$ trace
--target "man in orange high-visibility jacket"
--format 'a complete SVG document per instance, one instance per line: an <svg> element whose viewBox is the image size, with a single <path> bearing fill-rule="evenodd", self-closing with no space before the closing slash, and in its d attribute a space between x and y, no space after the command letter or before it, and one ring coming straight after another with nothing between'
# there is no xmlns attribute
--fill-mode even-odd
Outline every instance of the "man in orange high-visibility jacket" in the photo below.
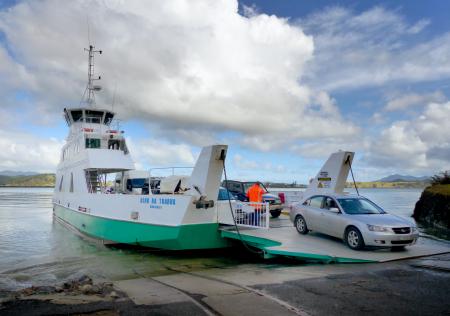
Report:
<svg viewBox="0 0 450 316"><path fill-rule="evenodd" d="M249 200L249 202L253 202L262 203L263 199L263 195L265 192L261 187L259 183L260 182L255 182L248 190L246 194ZM261 204L258 204L254 203L254 204L250 203L250 205L254 207L255 211L252 217L252 224L258 226L260 221Z"/></svg>

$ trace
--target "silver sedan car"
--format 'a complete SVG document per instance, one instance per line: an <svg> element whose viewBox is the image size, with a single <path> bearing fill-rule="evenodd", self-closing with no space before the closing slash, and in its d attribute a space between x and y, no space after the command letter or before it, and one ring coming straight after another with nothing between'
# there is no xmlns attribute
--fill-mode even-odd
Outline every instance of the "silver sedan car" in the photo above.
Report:
<svg viewBox="0 0 450 316"><path fill-rule="evenodd" d="M419 236L417 227L406 219L393 215L387 213L373 202L366 198L361 196L345 195L317 195L309 198L301 204L293 205L290 212L290 218L297 230L301 234L307 234L310 230L315 231L342 239L352 249L356 250L361 249L367 246L390 247L394 250L402 249L406 246L413 245Z"/></svg>

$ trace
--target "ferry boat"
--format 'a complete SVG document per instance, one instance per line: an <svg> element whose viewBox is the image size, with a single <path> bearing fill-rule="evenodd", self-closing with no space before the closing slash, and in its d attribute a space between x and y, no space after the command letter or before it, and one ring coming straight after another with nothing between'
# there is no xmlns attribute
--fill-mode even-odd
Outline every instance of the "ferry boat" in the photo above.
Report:
<svg viewBox="0 0 450 316"><path fill-rule="evenodd" d="M347 248L344 244L319 235L310 234L306 236L299 234L292 225L281 225L280 219L272 226L269 222L269 203L259 206L261 218L254 220L255 202L230 201L230 195L219 185L225 167L227 145L204 146L190 175L159 178L146 171L136 170L122 130L114 126L115 113L107 109L97 108L93 94L101 88L93 83L100 78L94 78L94 53L101 53L90 46L88 81L83 106L64 109L64 116L69 128L68 136L62 151L56 174L55 190L53 198L53 214L55 219L83 234L99 239L105 243L128 244L171 250L208 249L227 247L232 245L235 240L255 249L266 259L278 256L327 262L379 262L448 252L448 247L418 245L404 252L366 251L355 251ZM301 196L299 203L311 196L335 193L342 194L350 170L354 153L341 151L332 154Z"/></svg>
<svg viewBox="0 0 450 316"><path fill-rule="evenodd" d="M220 236L217 209L217 198L227 149L227 145L214 145L203 148L189 177L180 177L178 182L170 176L165 183L176 183L172 189L158 190L143 186L138 191L124 185L131 182L130 174L137 173L123 131L114 128L115 112L97 107L94 93L100 90L100 86L93 83L101 77L94 77L94 53L102 53L91 45L87 50L89 54L88 82L82 107L64 108L64 117L70 130L57 167L53 206L53 214L57 220L74 228L80 232L108 243L119 243L174 250L217 248L229 246L227 241ZM111 188L108 178L113 178L115 190ZM153 181L148 177L148 186Z"/></svg>

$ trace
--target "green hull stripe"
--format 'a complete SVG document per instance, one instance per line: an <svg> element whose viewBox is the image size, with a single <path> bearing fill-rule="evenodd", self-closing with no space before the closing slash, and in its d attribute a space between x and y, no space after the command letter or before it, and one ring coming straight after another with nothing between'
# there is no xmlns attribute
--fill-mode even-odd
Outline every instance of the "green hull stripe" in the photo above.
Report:
<svg viewBox="0 0 450 316"><path fill-rule="evenodd" d="M294 252L272 249L265 250L271 255L275 255L288 257L292 257L302 259L317 260L330 263L332 262L339 263L372 263L377 261L361 259L352 258L338 257L308 253Z"/></svg>
<svg viewBox="0 0 450 316"><path fill-rule="evenodd" d="M175 226L165 226L118 220L104 218L82 213L68 209L59 205L55 205L54 214L58 217L83 233L94 237L119 243L138 245L148 247L172 250L205 249L210 249L228 247L229 243L220 234L217 223L203 224L195 224Z"/></svg>
<svg viewBox="0 0 450 316"><path fill-rule="evenodd" d="M252 246L259 249L263 250L265 258L270 258L278 256L288 257L306 260L311 260L320 261L328 263L334 262L339 263L365 263L376 262L378 261L359 259L354 258L336 257L332 256L309 253L296 252L274 249L270 248L282 245L282 243L270 239L247 235L242 230L240 234L243 241ZM240 240L239 236L236 232L232 231L228 231L222 230L222 237L234 239Z"/></svg>
<svg viewBox="0 0 450 316"><path fill-rule="evenodd" d="M281 243L270 239L259 237L254 236L250 235L246 235L245 232L240 230L240 234L243 240L248 244L254 245L258 247L258 248L263 247L281 246ZM221 233L222 237L228 238L235 239L239 240L240 239L238 234L234 231L232 231L222 230Z"/></svg>

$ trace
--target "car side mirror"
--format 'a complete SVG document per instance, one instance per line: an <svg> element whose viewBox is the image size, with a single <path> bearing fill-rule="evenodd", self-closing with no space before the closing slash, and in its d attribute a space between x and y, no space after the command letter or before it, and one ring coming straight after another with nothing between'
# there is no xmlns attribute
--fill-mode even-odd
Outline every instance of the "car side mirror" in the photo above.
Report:
<svg viewBox="0 0 450 316"><path fill-rule="evenodd" d="M335 213L340 213L340 212L339 208L335 207L331 207L330 209L329 207L329 211Z"/></svg>

